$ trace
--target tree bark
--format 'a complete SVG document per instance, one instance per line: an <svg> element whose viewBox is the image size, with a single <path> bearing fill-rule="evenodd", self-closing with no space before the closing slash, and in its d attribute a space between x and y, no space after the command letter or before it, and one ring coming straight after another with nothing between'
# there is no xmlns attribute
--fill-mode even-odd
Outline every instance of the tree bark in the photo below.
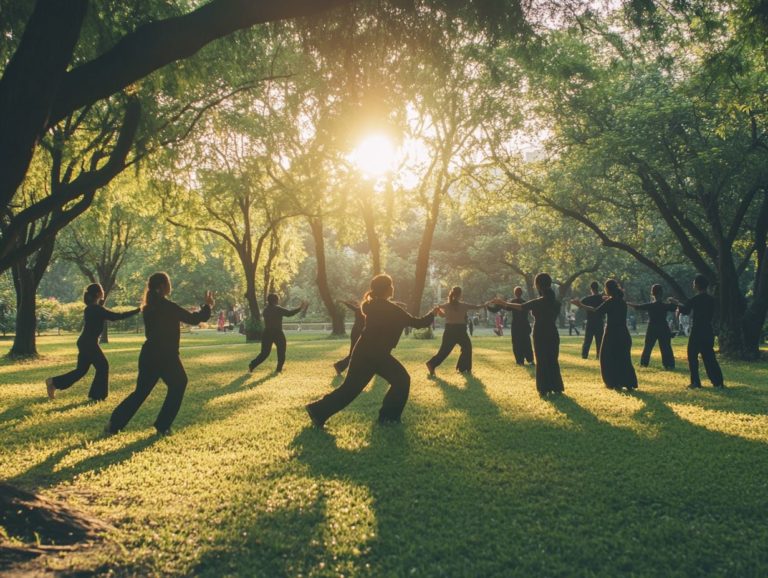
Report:
<svg viewBox="0 0 768 578"><path fill-rule="evenodd" d="M28 357L37 355L36 342L37 319L36 312L36 285L33 272L27 268L26 261L15 265L12 269L12 273L16 296L16 327L14 339L10 354L14 357Z"/></svg>
<svg viewBox="0 0 768 578"><path fill-rule="evenodd" d="M315 253L317 265L316 281L319 293L332 323L332 335L345 335L344 315L336 305L336 301L333 297L328 283L323 222L321 217L310 217L309 220L315 247Z"/></svg>
<svg viewBox="0 0 768 578"><path fill-rule="evenodd" d="M374 276L382 273L381 246L380 240L375 225L375 217L372 204L369 199L361 201L362 206L361 210L365 226L368 243L372 261L372 273Z"/></svg>
<svg viewBox="0 0 768 578"><path fill-rule="evenodd" d="M246 279L246 287L245 298L248 305L249 313L249 319L254 321L250 324L246 324L246 341L249 342L260 340L262 331L256 328L255 322L261 322L261 314L258 300L255 280L256 268L246 261L241 260Z"/></svg>

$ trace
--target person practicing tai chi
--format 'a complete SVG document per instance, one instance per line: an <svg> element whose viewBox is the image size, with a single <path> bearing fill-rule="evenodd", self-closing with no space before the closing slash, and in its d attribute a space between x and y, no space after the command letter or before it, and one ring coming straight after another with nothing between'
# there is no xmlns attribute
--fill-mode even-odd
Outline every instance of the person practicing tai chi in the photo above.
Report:
<svg viewBox="0 0 768 578"><path fill-rule="evenodd" d="M435 370L450 354L456 345L460 345L460 355L457 362L456 369L459 373L472 372L472 345L467 330L467 312L486 307L488 303L477 305L468 304L461 301L462 288L455 286L449 291L448 302L438 307L438 314L445 317L446 322L441 344L438 351L426 364L430 376L435 376Z"/></svg>
<svg viewBox="0 0 768 578"><path fill-rule="evenodd" d="M607 388L618 390L624 388L631 390L636 389L638 385L636 375L631 358L631 350L632 340L627 325L627 304L624 299L624 294L615 280L610 279L605 282L605 291L607 298L596 308L585 304L579 299L573 299L572 303L588 311L593 310L599 313L605 314L607 319L601 344L599 356L601 373L602 378Z"/></svg>
<svg viewBox="0 0 768 578"><path fill-rule="evenodd" d="M350 309L354 315L354 322L350 334L350 347L349 352L346 357L334 363L334 368L337 374L340 375L346 370L349 365L353 349L363 330L365 319L359 304L354 301L350 300L348 301L342 301L342 303Z"/></svg>
<svg viewBox="0 0 768 578"><path fill-rule="evenodd" d="M135 390L115 408L105 428L105 433L112 434L121 430L126 426L161 378L168 388L166 396L154 426L159 434L168 434L181 405L188 380L179 356L180 324L196 325L209 319L214 302L212 291L206 291L204 297L205 302L197 312L190 312L168 299L172 289L170 278L165 272L158 272L149 277L144 295L142 311L145 327L146 340L139 355L137 384Z"/></svg>
<svg viewBox="0 0 768 578"><path fill-rule="evenodd" d="M271 353L273 343L277 347L277 365L274 373L282 372L286 357L287 342L283 329L283 317L291 317L308 308L308 302L303 302L295 309L286 309L278 304L279 300L278 295L271 292L267 297L267 304L262 313L264 324L261 340L261 350L258 356L251 361L248 366L250 373L268 358Z"/></svg>
<svg viewBox="0 0 768 578"><path fill-rule="evenodd" d="M534 361L533 349L531 342L531 326L528 319L530 312L510 309L512 315L511 326L511 340L513 353L517 365L523 365L526 361L532 365ZM514 288L514 298L508 303L521 304L525 302L522 298L523 290L518 286ZM489 305L488 310L494 314L502 307L498 305Z"/></svg>
<svg viewBox="0 0 768 578"><path fill-rule="evenodd" d="M564 391L564 387L559 364L559 347L560 339L556 323L561 306L554 293L551 276L546 273L539 273L535 278L534 283L540 297L521 303L507 302L501 299L494 299L493 303L514 311L526 312L530 311L534 315L533 341L536 364L536 386L540 396L544 396L553 393L558 394Z"/></svg>
<svg viewBox="0 0 768 578"><path fill-rule="evenodd" d="M425 328L432 323L438 308L419 318L414 317L391 301L395 291L392 280L387 274L379 274L372 279L369 290L364 297L361 307L365 320L363 331L353 350L348 371L345 380L338 388L316 401L307 405L306 409L314 427L322 428L329 418L344 408L356 398L376 374L389 382L390 387L384 398L379 414L379 423L399 423L408 398L410 386L410 377L407 371L391 352L396 347L404 327Z"/></svg>
<svg viewBox="0 0 768 578"><path fill-rule="evenodd" d="M714 387L719 388L725 388L723 375L714 351L714 332L712 324L716 304L714 298L706 292L709 284L707 277L698 274L693 281L693 285L696 295L684 303L670 296L669 302L677 305L678 312L685 315L692 314L692 323L687 350L687 354L691 380L689 389L697 389L701 387L698 356L701 355L707 375Z"/></svg>
<svg viewBox="0 0 768 578"><path fill-rule="evenodd" d="M101 284L95 283L87 286L83 295L83 300L85 304L83 329L77 341L78 353L77 364L75 369L65 374L46 379L47 394L50 399L54 399L56 390L65 390L81 379L88 371L92 364L96 370L88 395L89 399L99 401L105 400L108 396L109 364L99 345L99 338L104 329L105 321L116 321L126 319L137 314L141 310L138 308L122 313L112 311L103 307L104 293Z"/></svg>
<svg viewBox="0 0 768 578"><path fill-rule="evenodd" d="M676 308L675 304L663 302L663 289L661 285L655 283L651 288L652 301L641 304L628 302L627 305L637 310L648 312L649 320L645 337L644 348L640 360L640 365L648 368L652 351L658 341L661 354L663 367L668 370L673 370L675 366L675 359L671 344L672 333L667 322L667 313L674 312Z"/></svg>
<svg viewBox="0 0 768 578"><path fill-rule="evenodd" d="M601 345L604 329L604 315L596 311L603 301L603 296L600 294L598 281L593 281L590 285L591 294L581 299L581 303L595 310L585 308L586 312L586 324L584 338L582 346L582 359L588 359L592 341L594 338L596 350L596 357L599 358Z"/></svg>

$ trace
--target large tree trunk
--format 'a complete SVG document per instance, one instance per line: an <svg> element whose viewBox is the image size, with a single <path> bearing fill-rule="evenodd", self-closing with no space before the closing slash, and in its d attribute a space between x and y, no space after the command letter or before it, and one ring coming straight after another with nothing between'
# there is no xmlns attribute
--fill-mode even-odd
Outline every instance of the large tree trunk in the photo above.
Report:
<svg viewBox="0 0 768 578"><path fill-rule="evenodd" d="M262 331L261 324L261 314L257 294L255 279L255 267L250 267L245 263L243 263L244 270L246 277L246 287L245 298L248 305L250 323L246 323L246 341L249 342L260 340Z"/></svg>
<svg viewBox="0 0 768 578"><path fill-rule="evenodd" d="M26 260L14 266L12 272L16 296L16 327L14 339L9 355L17 357L37 356L36 341L37 318L36 313L36 292L37 284L34 278L34 272L27 268Z"/></svg>
<svg viewBox="0 0 768 578"><path fill-rule="evenodd" d="M314 241L317 266L316 281L319 293L328 313L332 323L332 335L344 335L345 331L344 316L341 310L337 307L328 283L322 218L318 217L311 217L309 221Z"/></svg>
<svg viewBox="0 0 768 578"><path fill-rule="evenodd" d="M368 243L372 259L372 273L374 276L382 273L381 244L375 225L375 217L373 207L369 199L362 201L362 213L365 226Z"/></svg>
<svg viewBox="0 0 768 578"><path fill-rule="evenodd" d="M718 284L716 288L716 296L718 301L719 333L719 345L721 354L729 357L742 359L746 357L743 329L744 325L744 317L746 310L746 302L741 289L737 272L736 272L731 251L721 245L718 264Z"/></svg>
<svg viewBox="0 0 768 578"><path fill-rule="evenodd" d="M412 298L410 306L410 313L416 317L420 314L422 299L426 284L431 248L437 221L437 212L432 216L428 217L419 247L416 265L414 286Z"/></svg>

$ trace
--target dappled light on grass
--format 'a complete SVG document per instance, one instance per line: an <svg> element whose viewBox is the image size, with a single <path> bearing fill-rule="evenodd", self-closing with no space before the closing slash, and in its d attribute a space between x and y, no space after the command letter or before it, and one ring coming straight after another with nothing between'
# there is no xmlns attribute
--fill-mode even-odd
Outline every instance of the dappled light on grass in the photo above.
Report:
<svg viewBox="0 0 768 578"><path fill-rule="evenodd" d="M596 360L581 363L577 341L564 339L562 361L567 395L543 400L536 394L531 368L514 366L507 339L476 338L475 375L456 375L451 357L438 371L438 379L428 379L423 365L438 343L404 338L397 352L412 375L411 396L400 426L382 427L375 422L387 385L377 378L346 410L329 420L326 432L312 429L302 406L339 384L331 365L346 349L346 344L319 336L290 334L286 373L274 374L268 362L251 375L243 370L257 346L223 340L218 348L210 335L183 336L181 345L201 343L203 347L181 347L191 380L171 437L157 437L152 427L165 390L161 383L123 433L103 439L100 432L114 405L133 389L138 346L125 348L118 335L110 358L114 379L107 403L83 404L88 384L73 387L51 403L33 400L26 388L11 383L2 410L10 419L0 424L0 477L62 498L115 526L104 549L50 560L51 569L143 575L298 575L313 576L444 575L571 574L576 567L598 574L764 574L768 559L756 546L768 540L763 504L768 500L768 488L754 482L767 476L763 415L754 413L768 398L762 382L750 382L751 365L731 364L740 386L724 395L684 390L684 374L641 369L639 392L631 395L608 391L601 385ZM31 382L51 370L43 364L16 368L19 382ZM59 340L43 346L58 356ZM739 422L739 433L727 429Z"/></svg>

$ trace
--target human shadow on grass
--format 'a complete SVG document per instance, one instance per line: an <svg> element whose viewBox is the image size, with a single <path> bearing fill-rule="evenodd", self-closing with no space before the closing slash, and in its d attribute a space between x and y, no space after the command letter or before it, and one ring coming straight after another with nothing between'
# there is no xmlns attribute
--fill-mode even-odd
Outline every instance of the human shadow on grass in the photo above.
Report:
<svg viewBox="0 0 768 578"><path fill-rule="evenodd" d="M74 444L52 454L41 462L8 480L9 483L26 487L52 486L62 482L67 482L84 473L101 469L121 463L129 459L136 453L148 448L159 440L161 436L150 434L127 444L122 445L115 449L86 458L69 467L57 468L56 466L72 451L78 448L82 448L84 444Z"/></svg>

